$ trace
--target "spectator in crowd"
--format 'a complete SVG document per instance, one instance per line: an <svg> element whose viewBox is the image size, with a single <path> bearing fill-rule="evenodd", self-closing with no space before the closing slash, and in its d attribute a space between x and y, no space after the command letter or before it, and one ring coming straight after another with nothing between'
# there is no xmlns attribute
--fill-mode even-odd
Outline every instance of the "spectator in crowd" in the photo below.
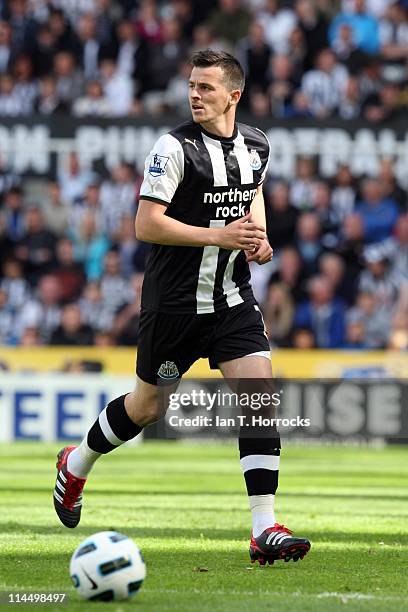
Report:
<svg viewBox="0 0 408 612"><path fill-rule="evenodd" d="M289 38L290 58L294 66L293 75L297 87L305 70L307 54L307 50L305 36L303 30L297 25L292 31Z"/></svg>
<svg viewBox="0 0 408 612"><path fill-rule="evenodd" d="M365 8L367 12L377 18L381 18L386 12L389 7L396 0L366 0L365 4ZM352 13L355 7L354 0L341 0L341 8L344 13ZM402 0L403 2L406 0Z"/></svg>
<svg viewBox="0 0 408 612"><path fill-rule="evenodd" d="M294 241L295 230L298 216L298 211L290 204L289 193L289 186L283 181L276 181L265 194L267 227L268 238L270 243L273 247L276 255L282 247L285 247Z"/></svg>
<svg viewBox="0 0 408 612"><path fill-rule="evenodd" d="M83 264L86 276L88 281L100 279L103 271L103 264L104 258L111 245L110 240L101 231L97 224L94 211L87 211L82 218L80 227L75 230L71 230L67 233L73 242L74 246L75 259Z"/></svg>
<svg viewBox="0 0 408 612"><path fill-rule="evenodd" d="M298 24L304 35L307 52L304 62L304 71L311 70L314 64L314 60L319 51L320 51L328 46L328 23L324 15L320 13L315 3L311 0L297 0L295 3L295 8Z"/></svg>
<svg viewBox="0 0 408 612"><path fill-rule="evenodd" d="M148 49L149 57L149 71L145 73L142 86L143 94L143 100L149 110L153 104L163 103L165 91L172 76L177 73L179 65L184 62L188 55L188 48L182 37L181 27L175 19L167 19L162 22L162 27L161 44L149 45Z"/></svg>
<svg viewBox="0 0 408 612"><path fill-rule="evenodd" d="M356 211L362 219L364 230L364 241L367 243L376 243L390 237L399 215L397 204L391 199L384 197L383 187L377 178L368 178L363 181L362 188L362 199L356 203Z"/></svg>
<svg viewBox="0 0 408 612"><path fill-rule="evenodd" d="M21 176L12 171L8 166L1 153L0 154L0 205L5 193L14 187L17 187L21 185Z"/></svg>
<svg viewBox="0 0 408 612"><path fill-rule="evenodd" d="M339 241L336 247L336 251L344 260L348 271L354 280L357 278L363 266L364 233L363 220L358 214L351 214L345 217L339 233Z"/></svg>
<svg viewBox="0 0 408 612"><path fill-rule="evenodd" d="M354 0L353 12L341 13L336 16L330 25L329 34L329 39L332 44L338 35L339 28L344 24L349 25L353 33L353 39L358 48L369 54L374 54L378 53L380 46L378 20L366 11L366 0Z"/></svg>
<svg viewBox="0 0 408 612"><path fill-rule="evenodd" d="M270 279L270 283L283 283L289 292L294 302L298 303L306 298L306 279L303 267L303 262L297 249L293 246L287 246L282 249L279 256L278 266L279 266L278 270L273 273Z"/></svg>
<svg viewBox="0 0 408 612"><path fill-rule="evenodd" d="M63 235L67 231L69 223L69 217L70 211L66 202L64 202L61 196L61 191L59 183L53 180L48 182L41 198L41 207L46 228L57 235Z"/></svg>
<svg viewBox="0 0 408 612"><path fill-rule="evenodd" d="M240 40L237 46L237 56L238 56L247 76L244 92L245 100L248 103L248 98L254 92L260 91L265 92L268 85L268 80L267 75L272 53L270 47L266 42L264 29L261 23L253 21L250 26L248 35Z"/></svg>
<svg viewBox="0 0 408 612"><path fill-rule="evenodd" d="M12 47L12 30L10 24L6 21L0 21L0 73L3 74L9 72L13 63L14 59L14 51Z"/></svg>
<svg viewBox="0 0 408 612"><path fill-rule="evenodd" d="M357 74L367 63L370 57L359 48L354 38L353 28L347 23L342 23L338 29L336 37L332 42L331 47L336 55L337 60L342 63L353 76Z"/></svg>
<svg viewBox="0 0 408 612"><path fill-rule="evenodd" d="M325 277L319 276L314 276L309 282L308 287L309 299L298 306L295 316L295 326L307 328L312 331L316 339L316 344L318 348L339 348L343 346L345 339L345 309L344 304L341 300L334 298L333 289L331 284Z"/></svg>
<svg viewBox="0 0 408 612"><path fill-rule="evenodd" d="M405 63L408 56L408 17L407 6L404 7L403 3L394 0L390 2L387 10L380 21L379 26L381 50L381 54L388 63L403 69ZM399 70L397 74L402 74Z"/></svg>
<svg viewBox="0 0 408 612"><path fill-rule="evenodd" d="M100 66L100 73L103 92L110 109L110 116L115 117L125 116L131 113L133 105L134 89L132 80L130 76L119 71L114 60L110 58L106 58L101 61Z"/></svg>
<svg viewBox="0 0 408 612"><path fill-rule="evenodd" d="M384 82L379 91L366 97L363 104L363 114L366 119L373 122L381 122L389 120L403 120L406 115L406 106L400 101L401 93L400 87L397 83L391 82Z"/></svg>
<svg viewBox="0 0 408 612"><path fill-rule="evenodd" d="M372 293L375 297L377 306L386 314L387 318L399 302L400 293L407 281L398 270L393 270L389 257L384 252L382 245L371 245L364 250L364 256L366 267L361 273L359 281L359 290Z"/></svg>
<svg viewBox="0 0 408 612"><path fill-rule="evenodd" d="M6 73L0 75L0 115L7 116L15 116L24 114L24 109L21 98L18 97L15 88L15 83L13 78L10 74Z"/></svg>
<svg viewBox="0 0 408 612"><path fill-rule="evenodd" d="M380 166L378 175L378 179L382 185L384 194L385 197L390 199L397 203L399 208L400 212L408 212L408 197L407 190L402 189L398 183L395 174L393 166L393 161L389 158L385 158L380 161Z"/></svg>
<svg viewBox="0 0 408 612"><path fill-rule="evenodd" d="M95 331L106 331L112 329L113 323L113 314L108 308L103 299L99 282L95 281L89 281L83 289L82 295L79 301L79 305L83 322L91 327Z"/></svg>
<svg viewBox="0 0 408 612"><path fill-rule="evenodd" d="M346 322L346 339L344 344L344 348L349 350L353 350L370 349L366 341L366 329L364 325L362 320L358 317L354 317L348 316Z"/></svg>
<svg viewBox="0 0 408 612"><path fill-rule="evenodd" d="M95 179L95 173L89 170L82 168L78 156L76 152L71 152L67 157L65 167L62 168L59 175L58 180L61 187L61 196L63 200L70 204L81 198L87 186L91 184Z"/></svg>
<svg viewBox="0 0 408 612"><path fill-rule="evenodd" d="M145 268L145 261L151 247L146 243L136 240L134 229L134 215L126 215L121 218L119 229L116 238L116 245L120 260L120 265L121 273L124 278L130 278L135 271L142 273Z"/></svg>
<svg viewBox="0 0 408 612"><path fill-rule="evenodd" d="M112 314L116 314L118 310L127 304L132 302L133 296L132 291L127 280L121 275L120 266L120 260L118 252L114 250L111 250L106 253L104 260L104 268L100 283L103 300L109 310Z"/></svg>
<svg viewBox="0 0 408 612"><path fill-rule="evenodd" d="M262 308L264 317L265 327L269 340L272 346L278 346L282 347L289 346L290 334L293 324L295 310L293 301L288 288L282 283L273 283L269 286L266 298Z"/></svg>
<svg viewBox="0 0 408 612"><path fill-rule="evenodd" d="M84 79L83 75L76 65L73 52L66 50L60 50L54 57L54 74L56 81L56 88L59 99L67 105L71 105L82 93Z"/></svg>
<svg viewBox="0 0 408 612"><path fill-rule="evenodd" d="M408 350L408 318L405 311L405 313L398 314L398 316L393 317L392 324L390 332L388 339L387 348L393 350L405 351Z"/></svg>
<svg viewBox="0 0 408 612"><path fill-rule="evenodd" d="M201 23L196 25L193 31L193 38L191 48L191 54L199 50L203 50L207 48L211 48L218 51L227 50L228 45L221 40L217 38L212 27L207 23Z"/></svg>
<svg viewBox="0 0 408 612"><path fill-rule="evenodd" d="M73 115L80 117L87 116L108 117L113 115L109 102L105 96L101 82L97 80L91 80L86 83L85 90L85 95L79 98L73 103L72 110Z"/></svg>
<svg viewBox="0 0 408 612"><path fill-rule="evenodd" d="M60 345L83 346L92 345L94 336L92 328L88 325L82 322L80 307L76 303L71 303L63 306L61 317L61 323L52 333L50 340L50 345Z"/></svg>
<svg viewBox="0 0 408 612"><path fill-rule="evenodd" d="M13 253L13 249L14 245L9 236L6 230L6 226L4 217L0 213L0 261L3 261Z"/></svg>
<svg viewBox="0 0 408 612"><path fill-rule="evenodd" d="M97 227L105 232L105 225L102 215L101 192L101 187L99 182L95 180L85 188L83 196L76 199L70 209L70 230L76 233L79 233L81 228L83 219L88 213L93 213Z"/></svg>
<svg viewBox="0 0 408 612"><path fill-rule="evenodd" d="M293 9L284 8L280 8L279 0L266 0L264 4L264 10L259 13L258 18L264 29L266 41L274 53L285 54L289 52L289 38L292 31L296 25L296 17Z"/></svg>
<svg viewBox="0 0 408 612"><path fill-rule="evenodd" d="M135 346L138 342L141 299L141 294L143 279L143 275L137 273L131 276L131 287L132 293L129 297L129 303L120 308L115 318L113 328L113 333L120 345Z"/></svg>
<svg viewBox="0 0 408 612"><path fill-rule="evenodd" d="M72 241L65 237L59 239L56 245L56 257L55 266L52 272L59 282L61 287L60 299L62 303L72 302L79 299L83 288L85 284L85 276L82 263L75 261L74 254L74 250Z"/></svg>
<svg viewBox="0 0 408 612"><path fill-rule="evenodd" d="M74 41L74 35L70 24L63 11L59 8L51 8L49 15L48 24L55 40L56 47L58 51L66 50L72 48Z"/></svg>
<svg viewBox="0 0 408 612"><path fill-rule="evenodd" d="M334 53L328 48L320 51L317 56L315 68L306 72L303 76L301 86L302 92L308 101L309 108L315 117L320 118L324 118L332 115L338 106L346 86L348 76L346 68L337 62Z"/></svg>
<svg viewBox="0 0 408 612"><path fill-rule="evenodd" d="M57 51L57 42L55 34L48 24L42 24L38 29L36 34L32 57L33 59L33 63L34 73L37 78L41 78L50 74L53 68L53 57Z"/></svg>
<svg viewBox="0 0 408 612"><path fill-rule="evenodd" d="M5 16L12 29L13 35L13 46L15 49L17 54L23 52L31 52L33 43L35 39L36 23L29 13L27 0L10 0L7 4L7 12Z"/></svg>
<svg viewBox="0 0 408 612"><path fill-rule="evenodd" d="M144 73L147 69L148 65L148 59L146 43L139 38L133 24L130 20L124 19L117 24L117 32L118 46L116 55L117 67L118 71L131 77L136 81L136 93L140 91Z"/></svg>
<svg viewBox="0 0 408 612"><path fill-rule="evenodd" d="M24 330L21 336L19 344L24 347L30 347L39 346L43 345L43 341L42 341L39 329L36 327L28 327L24 329Z"/></svg>
<svg viewBox="0 0 408 612"><path fill-rule="evenodd" d="M357 286L357 279L347 270L343 259L337 254L332 252L328 252L323 254L319 260L319 274L327 279L331 283L334 294L334 297L339 299L343 302L350 306L353 304L355 298Z"/></svg>
<svg viewBox="0 0 408 612"><path fill-rule="evenodd" d="M181 25L183 38L190 42L191 42L193 29L197 22L197 7L192 4L196 5L200 3L194 3L190 0L171 0L170 5L168 8L168 13L163 14L166 17L170 17L176 19ZM214 1L207 3L207 7L210 12L212 3L214 5Z"/></svg>
<svg viewBox="0 0 408 612"><path fill-rule="evenodd" d="M331 208L331 192L329 184L324 181L320 180L315 182L313 192L313 211L317 214L321 230L321 238L322 246L326 249L332 249L337 245L338 239L338 233L339 223Z"/></svg>
<svg viewBox="0 0 408 612"><path fill-rule="evenodd" d="M303 212L298 219L296 229L296 245L304 263L304 272L307 277L314 275L317 271L317 262L323 250L321 239L322 228L317 213L313 212Z"/></svg>
<svg viewBox="0 0 408 612"><path fill-rule="evenodd" d="M331 195L331 207L334 217L339 224L343 223L344 219L354 211L356 196L356 189L352 175L349 166L345 165L340 165L334 179L334 183Z"/></svg>
<svg viewBox="0 0 408 612"><path fill-rule="evenodd" d="M191 70L191 68L188 62L182 62L179 67L177 74L170 79L165 93L163 96L163 105L164 111L168 110L183 117L188 118L190 114L190 108L188 100L188 82Z"/></svg>
<svg viewBox="0 0 408 612"><path fill-rule="evenodd" d="M55 251L57 236L46 228L41 208L32 206L25 212L25 230L22 238L17 242L15 250L16 257L23 265L26 276L30 283L35 286L40 278L40 277L49 272L55 261Z"/></svg>
<svg viewBox="0 0 408 612"><path fill-rule="evenodd" d="M6 292L8 300L8 304L14 313L16 314L18 311L30 297L30 287L26 279L24 278L23 271L21 264L17 259L11 258L4 260L2 267L2 279L0 282L0 289Z"/></svg>
<svg viewBox="0 0 408 612"><path fill-rule="evenodd" d="M293 205L298 209L307 211L313 209L313 199L315 191L315 186L317 178L314 160L308 157L300 157L297 162L296 176L292 182L290 192L290 198Z"/></svg>
<svg viewBox="0 0 408 612"><path fill-rule="evenodd" d="M82 69L85 79L89 80L97 78L99 64L107 51L102 48L97 36L97 23L95 17L91 14L87 13L80 16L77 23L76 30L77 35L74 44L74 49L76 60L76 64ZM112 49L110 49L110 55L112 55Z"/></svg>
<svg viewBox="0 0 408 612"><path fill-rule="evenodd" d="M399 218L395 227L395 234L391 245L391 249L389 253L393 268L393 270L402 275L408 280L408 213L406 213Z"/></svg>
<svg viewBox="0 0 408 612"><path fill-rule="evenodd" d="M24 333L25 329L34 327L40 329L41 338L44 343L48 344L53 330L59 325L61 314L60 302L61 288L59 281L55 276L48 274L44 274L40 279L38 284L37 293L33 298L25 303L18 315L16 324L16 328L19 338Z"/></svg>
<svg viewBox="0 0 408 612"><path fill-rule="evenodd" d="M291 346L296 349L304 350L308 350L316 348L316 343L315 338L313 333L310 329L298 327L293 329L291 336Z"/></svg>
<svg viewBox="0 0 408 612"><path fill-rule="evenodd" d="M123 161L111 170L109 178L102 182L100 196L103 221L103 226L106 232L114 238L120 227L121 219L125 216L134 216L135 212L136 197L135 186L135 176L132 166Z"/></svg>
<svg viewBox="0 0 408 612"><path fill-rule="evenodd" d="M249 111L253 117L257 118L261 118L270 117L271 115L270 101L268 95L259 90L255 88L250 92L249 101Z"/></svg>
<svg viewBox="0 0 408 612"><path fill-rule="evenodd" d="M238 40L244 37L248 31L251 19L251 15L241 0L219 0L218 5L211 14L209 20L209 24L213 31L215 36L231 46L231 50Z"/></svg>
<svg viewBox="0 0 408 612"><path fill-rule="evenodd" d="M51 115L65 113L68 111L68 105L61 100L57 91L57 83L55 77L51 74L42 77L39 83L38 97L35 103L35 111L42 115Z"/></svg>
<svg viewBox="0 0 408 612"><path fill-rule="evenodd" d="M346 82L344 91L339 101L338 109L338 113L341 118L347 120L357 119L361 113L362 102L359 81L356 76L350 75Z"/></svg>
<svg viewBox="0 0 408 612"><path fill-rule="evenodd" d="M353 346L357 348L380 349L385 348L390 329L390 319L385 312L378 307L375 295L372 291L366 290L362 290L358 292L356 299L356 305L346 314L347 326L352 326L358 324L363 329L351 329L349 332L346 347L346 349L352 340L355 344L357 340L361 343L361 347ZM361 330L363 337L361 339ZM358 331L358 338L356 337Z"/></svg>
<svg viewBox="0 0 408 612"><path fill-rule="evenodd" d="M17 344L17 339L12 332L15 330L15 312L8 299L8 295L6 290L0 287L0 344L4 345Z"/></svg>
<svg viewBox="0 0 408 612"><path fill-rule="evenodd" d="M294 94L296 85L294 77L294 63L288 55L280 54L276 54L271 58L270 67L270 84L268 89L268 93L270 101L270 105L273 116L280 117L286 117L292 107Z"/></svg>
<svg viewBox="0 0 408 612"><path fill-rule="evenodd" d="M136 33L143 41L154 44L159 44L161 41L161 25L157 10L157 3L153 0L142 0L138 8L137 18L135 24Z"/></svg>
<svg viewBox="0 0 408 612"><path fill-rule="evenodd" d="M1 219L8 237L13 242L18 242L23 237L25 229L24 224L24 211L23 194L21 188L17 186L15 186L5 193L3 199L3 208L0 212L0 217Z"/></svg>

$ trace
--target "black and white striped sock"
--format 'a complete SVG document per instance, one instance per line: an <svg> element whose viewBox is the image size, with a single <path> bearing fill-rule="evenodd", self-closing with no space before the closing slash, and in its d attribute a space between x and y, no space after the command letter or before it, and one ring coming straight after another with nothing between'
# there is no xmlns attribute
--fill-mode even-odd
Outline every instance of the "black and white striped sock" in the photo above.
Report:
<svg viewBox="0 0 408 612"><path fill-rule="evenodd" d="M252 516L252 528L254 537L258 537L265 529L274 525L276 521L274 511L275 494L278 487L280 456L280 445L278 439L269 440L265 439L250 439L240 438L239 442L240 452L240 461L246 484L249 500L249 504Z"/></svg>
<svg viewBox="0 0 408 612"><path fill-rule="evenodd" d="M106 454L139 434L143 428L133 422L128 415L126 411L124 402L126 395L123 395L111 401L101 413L90 429L87 435L76 449L69 454L67 465L67 470L77 477L86 478L96 460L103 454Z"/></svg>

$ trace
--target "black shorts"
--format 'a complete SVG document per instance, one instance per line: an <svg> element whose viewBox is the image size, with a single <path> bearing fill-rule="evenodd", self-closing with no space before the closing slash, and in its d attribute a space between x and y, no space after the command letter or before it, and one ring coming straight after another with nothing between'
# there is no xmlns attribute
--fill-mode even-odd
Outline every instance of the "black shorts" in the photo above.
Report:
<svg viewBox="0 0 408 612"><path fill-rule="evenodd" d="M211 369L217 369L219 363L251 354L270 350L261 313L257 305L244 303L216 313L206 314L168 314L142 310L140 321L136 373L143 381L156 385L165 381L177 380L200 358L208 358Z"/></svg>

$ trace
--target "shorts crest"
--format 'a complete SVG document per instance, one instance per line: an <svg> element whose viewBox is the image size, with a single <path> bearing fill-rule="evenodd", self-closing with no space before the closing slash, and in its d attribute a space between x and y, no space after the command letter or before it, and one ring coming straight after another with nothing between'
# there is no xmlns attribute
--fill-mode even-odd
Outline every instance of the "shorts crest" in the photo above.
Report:
<svg viewBox="0 0 408 612"><path fill-rule="evenodd" d="M179 377L179 372L177 367L175 363L171 361L166 361L165 363L161 364L161 365L158 371L158 376L163 379L175 379Z"/></svg>

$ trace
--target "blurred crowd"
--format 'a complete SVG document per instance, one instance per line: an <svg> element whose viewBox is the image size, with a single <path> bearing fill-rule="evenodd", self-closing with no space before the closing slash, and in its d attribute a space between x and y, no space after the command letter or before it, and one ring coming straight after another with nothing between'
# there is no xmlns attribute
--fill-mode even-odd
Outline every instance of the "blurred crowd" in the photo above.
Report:
<svg viewBox="0 0 408 612"><path fill-rule="evenodd" d="M390 160L383 160L379 175L355 181L347 166L340 167L333 181L322 180L317 174L313 158L299 158L295 179L288 184L270 170L264 189L269 239L275 252L272 262L263 266L252 265L254 291L261 305L271 346L305 348L408 349L408 217L407 192L397 184ZM141 290L146 259L150 246L135 239L134 222L141 177L136 175L133 166L122 163L105 176L81 167L77 155L71 152L66 166L56 179L47 183L35 194L19 176L3 171L0 176L0 343L8 345L137 345Z"/></svg>
<svg viewBox="0 0 408 612"><path fill-rule="evenodd" d="M0 0L0 115L69 113L74 115L123 116L170 111L187 116L187 56L195 49L210 47L234 51L246 67L247 83L243 104L255 117L362 117L374 122L401 117L406 110L407 92L408 23L406 3L389 0L297 1L259 0L174 0L169 2L88 0ZM276 255L266 266L252 266L254 292L261 305L271 346L307 348L408 349L408 206L406 186L398 183L391 158L382 159L378 174L357 180L346 165L330 181L319 176L314 158L301 157L293 180L286 182L270 168L264 187L269 239ZM0 345L137 345L141 289L149 245L135 240L134 221L141 179L134 165L123 163L106 172L82 167L73 151L56 177L32 189L27 180L0 166Z"/></svg>
<svg viewBox="0 0 408 612"><path fill-rule="evenodd" d="M372 122L401 118L407 109L408 0L153 0L0 0L0 115L18 116L36 113L47 115L69 111L76 116L97 116L114 117L171 111L183 116L188 114L186 77L189 69L186 60L194 50L209 47L230 51L238 56L246 69L247 83L243 104L253 115L264 117L326 117L337 116L347 119L363 117Z"/></svg>

